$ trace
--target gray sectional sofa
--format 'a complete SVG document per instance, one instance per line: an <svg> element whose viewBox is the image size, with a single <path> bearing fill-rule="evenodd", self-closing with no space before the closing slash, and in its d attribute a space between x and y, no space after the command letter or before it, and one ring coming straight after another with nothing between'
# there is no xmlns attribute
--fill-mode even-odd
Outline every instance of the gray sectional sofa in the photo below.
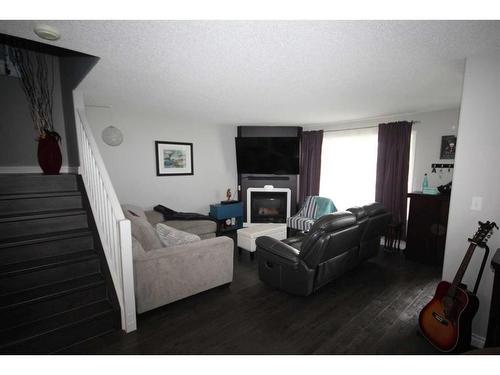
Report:
<svg viewBox="0 0 500 375"><path fill-rule="evenodd" d="M192 221L179 223L163 222L169 226L198 235L202 239L198 241L164 248L153 226L162 221L162 215L154 211L144 211L139 207L128 205L121 205L125 215L131 221L132 231L132 241L134 264L134 280L137 312L141 313L212 288L232 282L233 276L233 263L234 245L233 240L227 237L215 237L215 223L209 222Z"/></svg>

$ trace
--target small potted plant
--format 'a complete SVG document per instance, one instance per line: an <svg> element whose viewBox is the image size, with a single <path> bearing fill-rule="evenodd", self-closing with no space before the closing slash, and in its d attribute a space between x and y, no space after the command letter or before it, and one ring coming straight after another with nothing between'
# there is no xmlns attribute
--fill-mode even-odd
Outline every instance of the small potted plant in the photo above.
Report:
<svg viewBox="0 0 500 375"><path fill-rule="evenodd" d="M22 87L28 101L31 116L37 133L38 149L37 155L39 164L45 174L59 174L62 163L62 157L59 145L61 138L54 128L52 114L54 83L54 65L53 61L54 57L44 54L19 48L10 48L12 61L19 73Z"/></svg>

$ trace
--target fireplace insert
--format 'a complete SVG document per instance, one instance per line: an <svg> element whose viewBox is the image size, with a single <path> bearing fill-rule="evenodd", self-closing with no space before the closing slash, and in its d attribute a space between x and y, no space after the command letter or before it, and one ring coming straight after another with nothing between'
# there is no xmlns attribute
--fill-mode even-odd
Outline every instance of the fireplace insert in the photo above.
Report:
<svg viewBox="0 0 500 375"><path fill-rule="evenodd" d="M251 204L251 223L286 223L287 213L287 192L271 192L273 191L258 192L253 191L251 194L250 206Z"/></svg>

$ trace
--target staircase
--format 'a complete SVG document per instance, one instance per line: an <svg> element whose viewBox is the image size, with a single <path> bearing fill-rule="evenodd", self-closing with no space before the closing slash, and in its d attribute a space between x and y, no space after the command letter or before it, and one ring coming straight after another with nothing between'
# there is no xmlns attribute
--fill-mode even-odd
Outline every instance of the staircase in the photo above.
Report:
<svg viewBox="0 0 500 375"><path fill-rule="evenodd" d="M120 309L84 188L80 176L71 174L51 176L32 174L0 174L0 353L51 353L59 351L78 342L120 329Z"/></svg>

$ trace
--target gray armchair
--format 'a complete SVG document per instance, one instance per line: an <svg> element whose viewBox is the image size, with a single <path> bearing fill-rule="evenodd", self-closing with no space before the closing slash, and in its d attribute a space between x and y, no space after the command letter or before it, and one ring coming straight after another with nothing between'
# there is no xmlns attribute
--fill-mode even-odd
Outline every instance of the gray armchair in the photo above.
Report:
<svg viewBox="0 0 500 375"><path fill-rule="evenodd" d="M316 220L324 215L332 213L337 211L333 201L327 198L316 196L307 196L304 201L302 207L296 215L292 216L287 219L287 226L292 230L307 232L309 230Z"/></svg>

